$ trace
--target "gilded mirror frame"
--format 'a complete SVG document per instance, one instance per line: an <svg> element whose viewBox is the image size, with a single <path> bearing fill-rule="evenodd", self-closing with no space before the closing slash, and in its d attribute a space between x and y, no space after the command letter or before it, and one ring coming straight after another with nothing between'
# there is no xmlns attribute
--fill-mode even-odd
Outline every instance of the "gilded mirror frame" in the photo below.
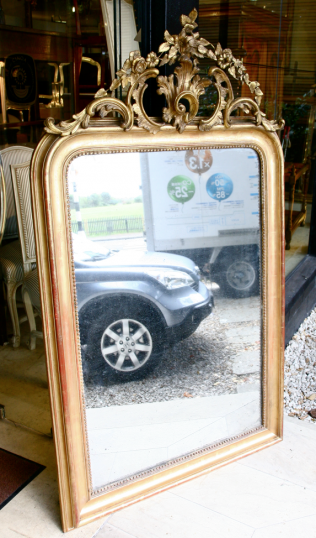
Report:
<svg viewBox="0 0 316 538"><path fill-rule="evenodd" d="M245 82L256 95L255 101L241 98L234 100L230 83L222 88L221 83L229 80L223 69L227 69L233 77L239 68L244 78L246 74L236 59L217 47L212 54L223 65L212 70L220 101L211 119L196 118L198 99L207 83L200 85L200 93L195 91L201 80L196 78L196 63L189 58L197 52L205 54L206 46L205 40L188 52L184 44L179 53L178 79L189 68L194 70L185 92L175 89L167 98L169 109L164 109L163 118L168 125L160 123L148 117L143 108L142 97L146 87L145 80L158 74L158 70L150 66L150 60L155 64L157 56L146 61L132 56L110 89L114 91L124 77L132 77L125 104L103 90L87 108L68 122L55 126L53 119L46 122L46 134L36 148L32 161L32 194L43 324L57 461L63 531L68 531L114 511L278 442L282 439L283 417L284 294L284 231L283 155L276 130L282 127L282 122L268 122L259 108L261 96L258 83ZM78 156L100 153L180 150L203 148L252 148L258 153L261 165L261 295L262 323L261 327L262 361L262 427L238 436L196 450L194 454L178 458L171 464L166 463L149 472L145 471L97 495L92 492L86 431L84 399L72 250L70 238L71 228L66 176L70 163ZM193 33L195 16L194 12L182 20L184 40ZM166 33L166 44L160 53L168 55L171 47L175 47L175 36ZM230 113L237 108L242 108L244 112L254 111L254 117L231 118ZM124 119L103 117L113 110L119 112ZM189 111L179 102L185 98L189 103ZM98 110L101 119L92 118ZM172 54L164 63L173 59ZM160 90L165 81L161 80Z"/></svg>

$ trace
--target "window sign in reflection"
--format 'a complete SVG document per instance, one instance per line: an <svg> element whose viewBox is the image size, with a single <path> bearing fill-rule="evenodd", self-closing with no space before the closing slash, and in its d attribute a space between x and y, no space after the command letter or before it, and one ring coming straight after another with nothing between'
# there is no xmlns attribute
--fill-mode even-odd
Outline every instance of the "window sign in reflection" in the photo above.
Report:
<svg viewBox="0 0 316 538"><path fill-rule="evenodd" d="M257 153L250 148L193 150L89 155L76 158L69 167L68 178L79 325L92 482L94 492L112 486L119 480L142 473L168 461L192 454L199 449L261 426L261 353L260 330L261 325L260 272L260 218L259 211L260 165Z"/></svg>

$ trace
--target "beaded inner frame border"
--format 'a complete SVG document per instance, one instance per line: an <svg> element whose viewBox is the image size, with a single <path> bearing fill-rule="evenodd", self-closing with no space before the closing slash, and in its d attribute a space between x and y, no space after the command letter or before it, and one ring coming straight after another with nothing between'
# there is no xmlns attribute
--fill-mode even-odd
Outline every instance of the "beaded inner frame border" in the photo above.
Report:
<svg viewBox="0 0 316 538"><path fill-rule="evenodd" d="M250 429L246 432L211 444L166 462L106 485L100 488L92 489L92 476L88 440L85 407L83 411L87 460L90 484L89 489L92 497L115 490L132 482L153 475L158 472L175 466L182 463L211 452L217 448L227 446L237 440L246 438L253 433L261 431L266 427L266 415L265 411L266 395L266 367L265 338L263 327L266 325L266 302L265 287L261 285L266 278L265 248L265 232L266 228L265 217L265 191L262 187L265 171L262 150L256 144L217 145L212 144L208 145L194 146L194 150L217 149L253 149L257 154L260 164L260 183L259 187L260 199L259 205L260 253L260 296L262 305L260 324L261 341L260 346L261 383L260 392L262 425L256 428ZM80 340L79 320L77 307L76 284L74 262L71 238L71 215L68 179L65 183L65 196L68 220L68 233L71 256L71 267L76 321L77 343L77 352L81 368L80 373L82 401L85 401ZM80 157L88 155L99 155L129 153L142 153L144 150L136 149L92 151L81 151L77 154L72 156L66 165L66 178L71 163ZM191 145L178 147L148 149L147 152L186 151L192 149Z"/></svg>

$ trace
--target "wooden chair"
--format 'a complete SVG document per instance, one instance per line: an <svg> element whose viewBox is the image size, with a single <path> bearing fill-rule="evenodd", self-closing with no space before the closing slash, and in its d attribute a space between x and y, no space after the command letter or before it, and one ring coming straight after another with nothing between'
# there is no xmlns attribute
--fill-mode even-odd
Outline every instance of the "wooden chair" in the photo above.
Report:
<svg viewBox="0 0 316 538"><path fill-rule="evenodd" d="M24 276L23 262L21 246L19 238L19 231L18 227L11 171L11 165L23 163L29 167L33 149L21 146L13 146L0 150L0 157L2 162L6 203L5 222L3 241L12 241L0 247L0 271L5 285L7 302L13 328L13 347L18 347L20 344L20 323L26 320L26 317L19 319L16 298L16 293L18 289L22 284Z"/></svg>
<svg viewBox="0 0 316 538"><path fill-rule="evenodd" d="M32 211L31 189L30 182L30 167L28 162L11 166L12 180L16 207L19 232L20 237L24 276L22 280L22 294L27 315L30 327L30 338L29 345L30 349L36 348L36 337L43 337L42 333L36 330L36 325L33 307L35 307L37 313L41 315L41 310L37 271L34 266L36 263L36 255L35 240Z"/></svg>

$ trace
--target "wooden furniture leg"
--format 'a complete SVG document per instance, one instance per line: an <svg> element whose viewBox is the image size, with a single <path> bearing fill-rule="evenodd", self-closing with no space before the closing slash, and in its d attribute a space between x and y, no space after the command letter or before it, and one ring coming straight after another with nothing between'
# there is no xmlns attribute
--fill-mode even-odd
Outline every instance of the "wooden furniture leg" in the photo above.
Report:
<svg viewBox="0 0 316 538"><path fill-rule="evenodd" d="M33 306L31 302L29 294L25 287L23 285L22 289L22 292L25 309L26 311L30 329L29 350L34 350L36 347L36 325L34 313L33 308Z"/></svg>
<svg viewBox="0 0 316 538"><path fill-rule="evenodd" d="M294 204L295 186L295 167L293 163L293 165L289 182L289 207L287 219L286 223L285 232L286 250L290 250L290 246L292 235L292 226L293 208Z"/></svg>
<svg viewBox="0 0 316 538"><path fill-rule="evenodd" d="M6 281L7 302L9 310L11 317L13 328L13 334L12 343L15 348L20 346L20 321L18 315L17 307L16 302L16 293L17 289L21 283L19 283L8 281L7 283Z"/></svg>

